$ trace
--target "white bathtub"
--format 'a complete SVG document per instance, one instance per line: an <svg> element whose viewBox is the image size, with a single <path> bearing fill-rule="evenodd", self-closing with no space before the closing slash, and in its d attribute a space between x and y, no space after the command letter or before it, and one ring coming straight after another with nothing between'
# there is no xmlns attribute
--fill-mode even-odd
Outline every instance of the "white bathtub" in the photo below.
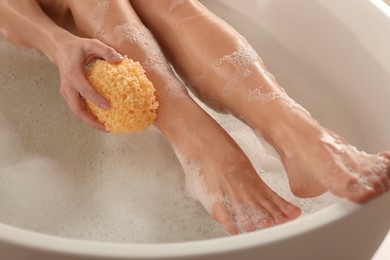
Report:
<svg viewBox="0 0 390 260"><path fill-rule="evenodd" d="M300 64L334 92L356 116L355 121L356 126L362 134L356 141L353 136L347 136L352 143L359 142L368 152L390 149L390 122L385 118L390 108L390 9L380 1L356 0L222 0L218 1L204 1L205 4L229 22L244 35L260 53L267 65L287 91L291 91L296 99L311 111L311 105L315 106L316 100L309 101L310 92L318 90L303 87L299 74L294 73L300 68L288 68L292 64ZM249 234L191 242L158 244L129 244L97 242L63 238L25 230L0 223L0 259L212 259L348 259L365 260L371 258L390 229L390 194L387 194L363 206L346 201L342 201L288 223ZM282 49L288 54L289 60L280 57L275 49ZM321 108L312 114L321 116ZM335 129L343 135L343 128Z"/></svg>

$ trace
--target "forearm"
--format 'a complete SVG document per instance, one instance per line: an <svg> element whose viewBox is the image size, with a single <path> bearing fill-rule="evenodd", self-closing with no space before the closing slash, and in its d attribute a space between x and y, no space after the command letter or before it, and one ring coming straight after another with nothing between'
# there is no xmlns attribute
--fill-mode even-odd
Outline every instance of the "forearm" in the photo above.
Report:
<svg viewBox="0 0 390 260"><path fill-rule="evenodd" d="M39 50L45 54L53 63L56 63L56 56L61 42L72 39L73 36L68 32L54 23L45 13L41 8L38 2L34 0L20 0L16 1L12 0L2 0L0 3L0 15L14 35L15 35L22 41L26 43L30 46Z"/></svg>

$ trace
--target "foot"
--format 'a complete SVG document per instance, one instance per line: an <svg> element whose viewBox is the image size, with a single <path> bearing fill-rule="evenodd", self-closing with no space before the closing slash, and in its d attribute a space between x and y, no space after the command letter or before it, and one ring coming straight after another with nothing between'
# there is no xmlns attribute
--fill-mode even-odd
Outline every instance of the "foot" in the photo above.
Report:
<svg viewBox="0 0 390 260"><path fill-rule="evenodd" d="M356 202L363 203L382 194L390 189L390 152L384 152L377 154L368 154L359 150L331 131L321 126L305 111L298 109L291 109L291 105L285 106L286 100L275 100L272 105L278 112L278 119L271 131L263 129L265 135L278 151L286 170L292 192L298 197L313 197L329 191L336 195Z"/></svg>
<svg viewBox="0 0 390 260"><path fill-rule="evenodd" d="M280 197L269 188L259 177L249 160L238 146L222 128L210 119L204 119L194 124L195 117L189 117L192 121L189 126L196 125L196 129L181 129L187 133L185 141L174 140L174 147L185 172L186 178L187 191L193 198L197 199L214 218L222 224L227 232L235 235L241 231L250 232L262 227L268 227L274 224L280 224L296 218L301 214L300 209Z"/></svg>

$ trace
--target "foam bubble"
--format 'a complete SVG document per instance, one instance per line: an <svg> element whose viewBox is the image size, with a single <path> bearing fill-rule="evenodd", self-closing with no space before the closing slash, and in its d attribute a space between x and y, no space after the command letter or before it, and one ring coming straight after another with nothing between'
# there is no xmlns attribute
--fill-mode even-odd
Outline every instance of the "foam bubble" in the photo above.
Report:
<svg viewBox="0 0 390 260"><path fill-rule="evenodd" d="M167 61L160 47L157 43L154 37L151 33L146 27L131 23L125 23L119 25L115 27L114 31L121 44L128 42L135 44L142 50L146 57L144 61L140 61L143 67L147 72L152 71L159 74L160 77L164 77L168 84L162 88L165 91L159 91L162 92L169 97L173 98L182 95L185 93L183 84L174 76L170 66Z"/></svg>
<svg viewBox="0 0 390 260"><path fill-rule="evenodd" d="M249 68L255 61L259 59L259 58L256 52L252 47L248 46L246 47L240 46L232 53L224 56L218 60L215 64L216 68L226 63L230 64L234 67L234 71L233 75L224 86L224 95L230 95L236 87L244 81L248 77L254 72Z"/></svg>
<svg viewBox="0 0 390 260"><path fill-rule="evenodd" d="M255 102L261 104L266 104L276 100L282 100L286 101L290 108L297 109L305 113L310 115L310 113L300 105L288 96L286 92L282 89L282 91L278 92L270 91L272 92L262 92L262 86L254 88L247 90L247 91L245 95L245 98L247 102Z"/></svg>
<svg viewBox="0 0 390 260"><path fill-rule="evenodd" d="M146 57L142 64L145 69L149 69L158 71L163 74L164 73L169 73L169 66L161 50L150 31L146 27L131 23L125 23L120 25L116 26L114 30L116 35L121 43L128 41L137 45L144 50Z"/></svg>
<svg viewBox="0 0 390 260"><path fill-rule="evenodd" d="M186 0L171 0L171 1L170 5L169 10L168 12L170 13L174 11L174 10L180 6L185 3Z"/></svg>
<svg viewBox="0 0 390 260"><path fill-rule="evenodd" d="M96 32L94 32L94 37L96 37L96 35L106 35L106 32L104 31L104 27L108 10L110 5L111 0L97 0L96 4L94 5L93 14L93 18L92 18L95 23L96 27Z"/></svg>
<svg viewBox="0 0 390 260"><path fill-rule="evenodd" d="M339 138L335 138L335 137L327 133L323 133L321 140L325 146L329 147L333 151L338 154L341 154L345 152L345 146L341 141Z"/></svg>
<svg viewBox="0 0 390 260"><path fill-rule="evenodd" d="M225 199L222 197L211 193L208 188L205 182L204 177L202 174L199 162L192 161L190 158L188 158L179 151L179 149L174 147L175 153L183 169L185 175L186 191L189 196L194 199L200 202L206 210L207 212L211 213L213 206L218 202L223 202Z"/></svg>

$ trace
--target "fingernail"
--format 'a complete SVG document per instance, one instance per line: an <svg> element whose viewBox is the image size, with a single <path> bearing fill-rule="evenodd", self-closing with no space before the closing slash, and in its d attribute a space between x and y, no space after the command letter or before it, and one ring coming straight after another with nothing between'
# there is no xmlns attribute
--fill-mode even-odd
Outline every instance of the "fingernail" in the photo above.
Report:
<svg viewBox="0 0 390 260"><path fill-rule="evenodd" d="M99 107L105 110L108 110L109 108L108 104L104 102L101 102L99 105Z"/></svg>
<svg viewBox="0 0 390 260"><path fill-rule="evenodd" d="M115 60L122 60L123 58L123 56L121 54L117 53L115 53L113 57Z"/></svg>

